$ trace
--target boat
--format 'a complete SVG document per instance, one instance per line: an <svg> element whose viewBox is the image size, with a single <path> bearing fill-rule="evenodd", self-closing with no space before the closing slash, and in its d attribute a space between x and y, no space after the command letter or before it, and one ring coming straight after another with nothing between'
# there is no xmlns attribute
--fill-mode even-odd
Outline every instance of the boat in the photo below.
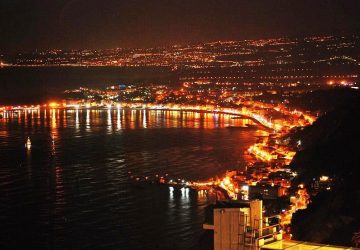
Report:
<svg viewBox="0 0 360 250"><path fill-rule="evenodd" d="M27 142L26 140L25 147L28 149L32 148L31 147L31 142L30 137L27 137Z"/></svg>

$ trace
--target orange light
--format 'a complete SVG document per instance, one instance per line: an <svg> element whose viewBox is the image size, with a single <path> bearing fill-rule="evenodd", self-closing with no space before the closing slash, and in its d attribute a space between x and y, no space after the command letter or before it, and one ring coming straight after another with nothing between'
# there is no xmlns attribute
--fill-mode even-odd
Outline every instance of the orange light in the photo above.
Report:
<svg viewBox="0 0 360 250"><path fill-rule="evenodd" d="M51 102L50 104L49 102L49 107L56 107L59 105L55 102Z"/></svg>
<svg viewBox="0 0 360 250"><path fill-rule="evenodd" d="M229 185L230 183L230 178L229 177L225 177L227 178L223 178L225 179L223 180L225 185Z"/></svg>
<svg viewBox="0 0 360 250"><path fill-rule="evenodd" d="M327 176L320 176L320 181L328 181L329 179L329 177Z"/></svg>

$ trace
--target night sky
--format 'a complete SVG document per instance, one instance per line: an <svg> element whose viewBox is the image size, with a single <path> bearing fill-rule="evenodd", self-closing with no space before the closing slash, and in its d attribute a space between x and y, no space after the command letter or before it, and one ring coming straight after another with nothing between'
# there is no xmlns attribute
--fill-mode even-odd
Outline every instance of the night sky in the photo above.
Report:
<svg viewBox="0 0 360 250"><path fill-rule="evenodd" d="M126 47L144 47L173 44L181 44L205 41L262 38L284 36L299 36L319 34L359 34L360 28L360 0L354 0L246 0L116 0L0 0L0 49L3 53L48 48L103 48Z"/></svg>

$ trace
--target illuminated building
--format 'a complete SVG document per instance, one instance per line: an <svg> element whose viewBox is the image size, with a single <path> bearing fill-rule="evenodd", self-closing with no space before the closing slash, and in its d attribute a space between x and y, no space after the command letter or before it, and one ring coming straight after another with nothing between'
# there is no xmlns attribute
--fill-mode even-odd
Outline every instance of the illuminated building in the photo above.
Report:
<svg viewBox="0 0 360 250"><path fill-rule="evenodd" d="M254 249L259 248L270 242L278 241L282 239L282 235L279 230L279 223L270 223L269 217L263 217L263 206L261 200L253 200L248 202L228 203L223 206L219 205L214 207L212 220L208 223L203 225L204 230L205 229L214 231L214 250L236 249L240 250L245 249Z"/></svg>

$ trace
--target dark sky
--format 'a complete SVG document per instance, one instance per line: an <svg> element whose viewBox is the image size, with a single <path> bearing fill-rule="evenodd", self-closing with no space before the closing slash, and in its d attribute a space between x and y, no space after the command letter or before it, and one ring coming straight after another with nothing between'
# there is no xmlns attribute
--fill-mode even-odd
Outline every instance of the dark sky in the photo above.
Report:
<svg viewBox="0 0 360 250"><path fill-rule="evenodd" d="M0 0L0 51L7 52L46 48L100 48L123 47L145 47L170 44L232 39L261 38L283 36L298 36L318 34L360 34L360 0L212 0Z"/></svg>

